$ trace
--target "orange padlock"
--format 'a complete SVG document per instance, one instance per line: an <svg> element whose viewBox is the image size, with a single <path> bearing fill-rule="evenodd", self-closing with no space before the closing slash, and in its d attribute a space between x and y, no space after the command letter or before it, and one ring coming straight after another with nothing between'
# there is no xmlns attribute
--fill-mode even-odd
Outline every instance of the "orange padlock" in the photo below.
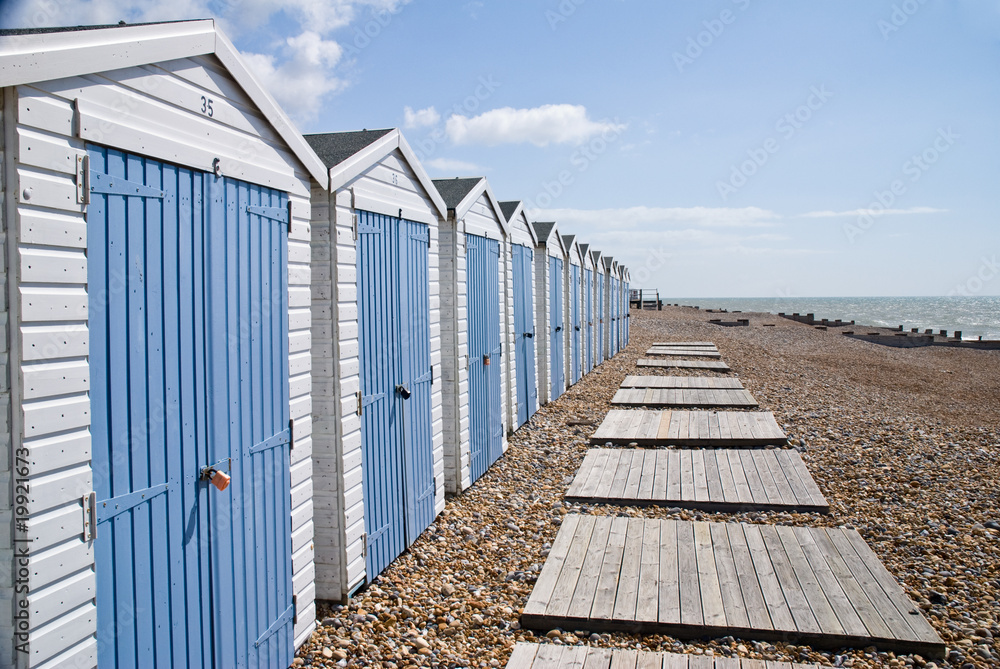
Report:
<svg viewBox="0 0 1000 669"><path fill-rule="evenodd" d="M221 471L215 470L210 479L211 484L215 486L220 492L225 490L230 483L232 477Z"/></svg>
<svg viewBox="0 0 1000 669"><path fill-rule="evenodd" d="M484 355L483 358L483 362L484 366L489 366L490 364L490 358L488 355Z"/></svg>

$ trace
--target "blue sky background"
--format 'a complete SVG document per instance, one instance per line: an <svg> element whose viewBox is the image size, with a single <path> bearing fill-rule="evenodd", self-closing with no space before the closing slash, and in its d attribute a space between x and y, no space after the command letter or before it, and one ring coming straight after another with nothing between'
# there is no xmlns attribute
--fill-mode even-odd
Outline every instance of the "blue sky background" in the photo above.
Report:
<svg viewBox="0 0 1000 669"><path fill-rule="evenodd" d="M217 16L251 65L306 133L400 126L433 177L485 174L500 199L525 199L540 211L535 214L629 264L634 283L679 296L945 295L956 291L1000 296L1000 3L994 1L770 0L484 0L477 2L358 0L180 0L165 8L147 0L75 0L44 16L51 25ZM5 25L30 25L44 0L6 0L2 14Z"/></svg>

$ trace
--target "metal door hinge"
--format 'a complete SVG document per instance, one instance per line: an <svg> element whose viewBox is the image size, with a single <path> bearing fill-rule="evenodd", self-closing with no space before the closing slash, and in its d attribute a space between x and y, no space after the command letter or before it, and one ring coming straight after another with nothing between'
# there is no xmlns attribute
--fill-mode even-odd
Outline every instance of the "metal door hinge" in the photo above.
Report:
<svg viewBox="0 0 1000 669"><path fill-rule="evenodd" d="M356 240L358 239L358 214L353 212L352 217L352 227L353 239Z"/></svg>
<svg viewBox="0 0 1000 669"><path fill-rule="evenodd" d="M76 158L76 199L78 204L90 204L90 183L89 160L89 154L78 154Z"/></svg>
<svg viewBox="0 0 1000 669"><path fill-rule="evenodd" d="M291 235L293 226L293 209L292 202L290 199L287 203L288 218L287 229L289 235Z"/></svg>
<svg viewBox="0 0 1000 669"><path fill-rule="evenodd" d="M288 422L289 438L289 449L291 450L295 448L294 422L291 418Z"/></svg>
<svg viewBox="0 0 1000 669"><path fill-rule="evenodd" d="M357 400L357 408L356 412L358 416L361 416L363 413L362 394L360 390L355 393Z"/></svg>
<svg viewBox="0 0 1000 669"><path fill-rule="evenodd" d="M292 620L293 625L297 625L298 621L297 595L292 594L292 607L293 611Z"/></svg>
<svg viewBox="0 0 1000 669"><path fill-rule="evenodd" d="M367 560L368 548L368 537L367 533L362 533L361 537L362 545L362 557Z"/></svg>
<svg viewBox="0 0 1000 669"><path fill-rule="evenodd" d="M96 540L97 534L97 511L96 492L93 491L88 494L84 495L82 499L83 511L83 539L86 541L92 541Z"/></svg>

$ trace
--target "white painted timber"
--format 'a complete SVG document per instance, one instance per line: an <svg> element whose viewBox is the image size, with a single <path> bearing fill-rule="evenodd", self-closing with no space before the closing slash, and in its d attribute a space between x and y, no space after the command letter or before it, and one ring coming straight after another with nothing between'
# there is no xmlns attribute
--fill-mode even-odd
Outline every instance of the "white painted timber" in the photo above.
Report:
<svg viewBox="0 0 1000 669"><path fill-rule="evenodd" d="M357 396L360 386L359 330L356 282L357 244L354 233L354 214L363 210L397 217L402 209L403 219L429 223L429 259L430 349L434 380L431 399L435 496L435 515L444 509L446 471L442 379L442 337L439 251L441 247L439 225L444 211L440 196L400 133L396 129L354 155L330 168L330 189L314 186L312 194L312 346L313 442L313 480L315 501L316 591L321 599L343 601L368 579L363 556L365 538L361 422L357 414Z"/></svg>
<svg viewBox="0 0 1000 669"><path fill-rule="evenodd" d="M96 663L96 587L92 545L83 540L81 497L93 487L91 468L86 205L76 202L76 163L88 141L209 172L219 157L224 175L290 192L292 223L288 241L290 414L293 424L291 514L297 646L314 630L311 359L310 348L310 182L327 183L326 170L281 110L249 74L230 43L210 20L3 38L0 42L0 84L3 88L0 234L6 293L0 313L4 334L0 350L0 422L4 423L0 478L10 486L11 453L23 454L29 489L25 527L0 533L0 592L12 596L13 541L31 540L29 594L14 609L27 611L25 637L14 636L11 607L0 607L0 665L93 667ZM12 523L9 495L0 496L0 523ZM201 96L211 97L218 113L210 117L200 112ZM14 654L12 640L25 651Z"/></svg>

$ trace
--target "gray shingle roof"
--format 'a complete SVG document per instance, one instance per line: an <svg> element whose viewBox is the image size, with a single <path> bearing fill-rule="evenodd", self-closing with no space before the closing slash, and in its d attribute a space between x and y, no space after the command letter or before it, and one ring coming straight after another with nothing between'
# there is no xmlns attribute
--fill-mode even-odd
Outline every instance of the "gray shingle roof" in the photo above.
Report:
<svg viewBox="0 0 1000 669"><path fill-rule="evenodd" d="M575 235L562 235L562 239L565 247L568 249L573 245L575 239Z"/></svg>
<svg viewBox="0 0 1000 669"><path fill-rule="evenodd" d="M499 203L506 220L509 222L521 201L504 201Z"/></svg>
<svg viewBox="0 0 1000 669"><path fill-rule="evenodd" d="M548 238L556 224L555 222L537 222L532 224L538 238L539 242L545 242Z"/></svg>
<svg viewBox="0 0 1000 669"><path fill-rule="evenodd" d="M580 243L579 246L580 252L586 257L588 253L589 248L590 244L584 244Z"/></svg>
<svg viewBox="0 0 1000 669"><path fill-rule="evenodd" d="M453 209L482 181L483 177L438 179L432 181L444 200L446 205L449 209Z"/></svg>
<svg viewBox="0 0 1000 669"><path fill-rule="evenodd" d="M613 257L609 256L604 256L602 259L606 269L611 269L613 265Z"/></svg>
<svg viewBox="0 0 1000 669"><path fill-rule="evenodd" d="M327 167L331 168L349 158L392 131L393 129L385 129L304 135L306 140Z"/></svg>

